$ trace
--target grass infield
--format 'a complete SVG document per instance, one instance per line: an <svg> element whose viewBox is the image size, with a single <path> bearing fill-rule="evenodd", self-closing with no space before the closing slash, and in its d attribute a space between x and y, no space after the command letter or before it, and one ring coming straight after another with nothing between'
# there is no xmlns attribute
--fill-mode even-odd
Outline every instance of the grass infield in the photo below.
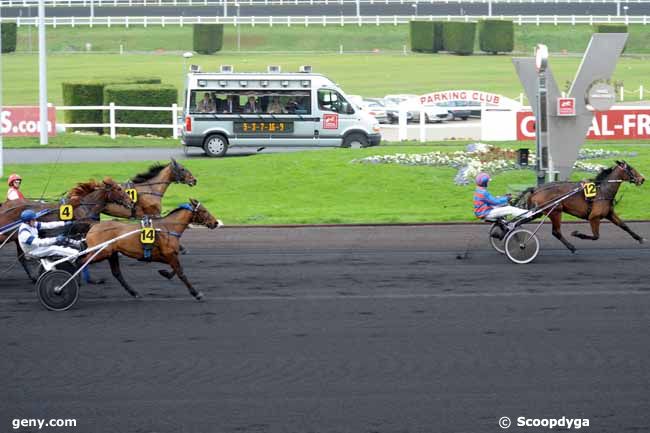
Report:
<svg viewBox="0 0 650 433"><path fill-rule="evenodd" d="M221 159L191 159L183 162L200 181L195 188L173 184L163 200L166 211L192 197L200 200L217 216L229 224L382 223L453 221L474 221L471 202L474 186L456 186L453 181L456 169L391 165L354 164L350 160L371 155L401 153L422 153L437 150L447 152L464 149L460 142L443 146L382 146L364 149L332 149L282 154L261 154L245 157L228 157ZM31 197L40 197L44 187L51 175L45 197L55 197L72 187L74 182L107 176L123 181L146 169L149 162L126 162L118 164L110 163L17 165L5 167L5 173L18 172L24 177L24 192ZM637 187L624 183L619 193L618 211L624 219L650 219L650 211L647 205L648 186ZM492 193L501 194L517 186L535 183L534 172L521 170L497 174L491 186ZM627 160L643 173L650 173L650 149L642 146L589 146L638 152L638 156ZM574 179L588 178L590 174L577 172ZM611 160L597 161L609 165ZM512 143L512 149L520 146Z"/></svg>

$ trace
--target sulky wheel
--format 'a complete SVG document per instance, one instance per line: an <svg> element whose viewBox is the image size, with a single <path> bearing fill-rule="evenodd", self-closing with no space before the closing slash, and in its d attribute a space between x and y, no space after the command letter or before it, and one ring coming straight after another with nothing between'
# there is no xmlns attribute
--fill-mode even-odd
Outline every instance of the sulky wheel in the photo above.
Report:
<svg viewBox="0 0 650 433"><path fill-rule="evenodd" d="M519 264L525 264L530 262L536 258L539 252L539 242L535 234L525 229L516 229L507 236L505 242L505 251L508 258L513 262Z"/></svg>
<svg viewBox="0 0 650 433"><path fill-rule="evenodd" d="M46 308L53 311L65 311L74 305L78 299L79 295L79 286L76 279L71 279L72 274L64 270L51 270L41 275L36 284L37 294L42 305Z"/></svg>
<svg viewBox="0 0 650 433"><path fill-rule="evenodd" d="M498 252L505 255L505 234L503 228L497 223L493 223L490 229L489 234L489 240L492 247Z"/></svg>

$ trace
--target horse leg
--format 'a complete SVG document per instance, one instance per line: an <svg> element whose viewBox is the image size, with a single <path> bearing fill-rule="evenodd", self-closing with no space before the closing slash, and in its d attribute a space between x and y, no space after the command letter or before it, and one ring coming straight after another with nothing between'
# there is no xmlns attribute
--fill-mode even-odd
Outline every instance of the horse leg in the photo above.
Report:
<svg viewBox="0 0 650 433"><path fill-rule="evenodd" d="M175 254L168 262L181 281L185 284L189 291L191 295L195 297L199 301L203 299L203 292L197 292L196 290L189 281L185 275L177 256Z"/></svg>
<svg viewBox="0 0 650 433"><path fill-rule="evenodd" d="M573 253L575 253L576 249L568 240L564 238L560 230L561 226L561 211L555 211L548 215L552 223L552 232L553 236L559 240Z"/></svg>
<svg viewBox="0 0 650 433"><path fill-rule="evenodd" d="M607 217L611 222L619 227L628 233L636 240L640 243L644 243L644 239L630 229L625 222L623 222L617 214L612 210Z"/></svg>
<svg viewBox="0 0 650 433"><path fill-rule="evenodd" d="M132 296L137 298L141 297L139 293L130 286L125 280L121 272L119 261L119 257L117 252L114 252L109 258L110 267L113 275L120 283L127 292Z"/></svg>
<svg viewBox="0 0 650 433"><path fill-rule="evenodd" d="M599 234L600 216L590 216L589 221L590 225L593 235L589 235L581 233L577 231L572 231L572 236L585 240L594 240L594 241L599 239Z"/></svg>
<svg viewBox="0 0 650 433"><path fill-rule="evenodd" d="M176 274L176 272L175 271L159 270L158 273L167 279L172 279Z"/></svg>

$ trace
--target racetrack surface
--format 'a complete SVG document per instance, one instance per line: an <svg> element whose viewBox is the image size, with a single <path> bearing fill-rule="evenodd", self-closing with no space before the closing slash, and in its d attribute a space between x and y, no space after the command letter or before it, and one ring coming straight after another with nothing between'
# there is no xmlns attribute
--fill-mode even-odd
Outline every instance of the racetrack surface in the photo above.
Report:
<svg viewBox="0 0 650 433"><path fill-rule="evenodd" d="M650 322L650 250L610 224L603 225L599 242L574 240L580 251L573 256L550 236L550 226L542 227L540 257L530 265L514 265L488 247L486 225L433 225L429 226L192 229L182 239L190 253L182 257L187 275L206 295L206 302L195 302L178 280L166 281L155 272L163 266L122 260L125 276L144 296L134 300L112 279L104 286L83 286L79 303L69 312L45 312L39 305L32 286L18 268L2 274L0 385L0 431L31 431L10 429L13 418L77 418L76 429L43 429L50 432L208 433L213 432L353 432L498 432L498 418L589 418L588 432L650 432L650 382L648 326ZM13 263L12 247L0 251L0 273ZM631 223L633 230L650 239L650 223ZM93 275L110 278L107 263L94 266ZM566 233L588 229L583 223L563 226ZM543 428L512 428L508 431L550 431Z"/></svg>

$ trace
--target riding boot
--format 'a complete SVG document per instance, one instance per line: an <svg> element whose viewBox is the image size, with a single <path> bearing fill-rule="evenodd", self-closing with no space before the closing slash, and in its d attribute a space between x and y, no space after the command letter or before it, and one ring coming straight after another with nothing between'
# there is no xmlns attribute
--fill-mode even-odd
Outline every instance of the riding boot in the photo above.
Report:
<svg viewBox="0 0 650 433"><path fill-rule="evenodd" d="M84 267L82 271L83 280L88 284L95 285L105 284L105 280L100 278L101 279L95 279L91 278L88 267Z"/></svg>

